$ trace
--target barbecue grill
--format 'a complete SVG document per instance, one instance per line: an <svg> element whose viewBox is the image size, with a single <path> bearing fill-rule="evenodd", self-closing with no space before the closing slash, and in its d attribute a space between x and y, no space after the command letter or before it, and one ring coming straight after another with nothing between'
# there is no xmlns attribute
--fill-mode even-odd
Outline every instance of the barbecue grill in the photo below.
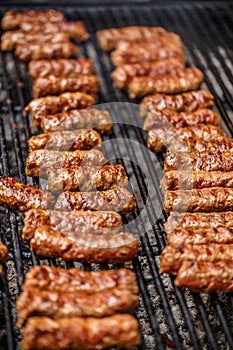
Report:
<svg viewBox="0 0 233 350"><path fill-rule="evenodd" d="M162 211L162 198L159 188L160 170L163 162L163 156L154 156L143 147L134 148L130 139L146 147L146 136L140 127L140 118L127 104L124 110L128 124L127 128L119 119L118 110L112 112L114 123L113 134L103 137L108 143L107 156L124 165L130 179L131 189L136 195L139 207L136 213L127 216L125 221L140 237L141 245L138 259L134 259L131 266L136 273L140 289L140 304L137 315L140 324L142 336L142 344L139 349L147 350L175 348L180 349L233 349L233 295L220 293L198 294L176 287L171 276L159 274L159 265L160 255L166 243L162 222L167 218ZM119 102L130 102L126 93L113 87L110 75L112 68L108 53L102 51L97 42L94 34L98 29L131 25L148 25L161 26L180 35L184 42L189 65L198 67L204 72L205 80L203 86L216 96L216 108L222 117L222 128L229 136L233 134L233 72L232 68L233 48L233 2L199 2L165 5L161 6L146 2L111 5L105 4L56 6L51 4L12 4L1 6L0 16L7 10L23 11L31 9L40 10L52 7L64 12L69 20L83 19L91 36L90 40L79 45L80 56L92 58L94 67L100 79L100 91L98 103ZM31 98L31 84L25 64L19 62L12 52L0 52L0 150L1 154L0 165L0 175L13 176L25 183L30 181L25 174L25 161L28 152L26 142L27 138L40 131L32 127L31 119L22 116L22 110ZM0 349L9 350L20 349L20 332L16 325L17 317L15 307L15 303L23 284L25 274L34 264L45 264L65 267L80 266L88 270L103 268L114 268L114 266L65 263L52 259L39 259L29 252L29 244L21 240L21 231L23 224L23 214L0 207L0 237L9 249L10 259L5 265L0 282ZM148 191L148 177L152 180L154 198ZM142 169L137 163L137 159L145 159L146 168ZM145 204L145 218L138 214ZM117 143L115 138L120 138L121 142ZM34 179L32 184L39 185ZM135 127L135 117L138 121Z"/></svg>

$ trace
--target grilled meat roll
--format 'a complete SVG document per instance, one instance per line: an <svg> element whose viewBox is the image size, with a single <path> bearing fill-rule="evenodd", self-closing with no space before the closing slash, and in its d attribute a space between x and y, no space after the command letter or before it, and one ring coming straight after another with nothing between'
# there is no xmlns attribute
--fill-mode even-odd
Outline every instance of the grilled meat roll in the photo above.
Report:
<svg viewBox="0 0 233 350"><path fill-rule="evenodd" d="M9 30L17 28L19 28L22 22L32 22L32 24L36 22L63 22L67 20L62 12L51 9L50 10L44 11L35 11L33 10L21 12L15 12L11 10L7 11L4 15L1 22L1 26L3 30Z"/></svg>
<svg viewBox="0 0 233 350"><path fill-rule="evenodd" d="M209 152L207 151L202 153L198 152L193 153L191 152L186 154L178 153L167 153L164 163L164 172L172 170L177 170L209 171L207 172L214 171L219 171L228 172L233 171L233 153L229 152Z"/></svg>
<svg viewBox="0 0 233 350"><path fill-rule="evenodd" d="M70 38L74 39L77 42L85 41L89 38L89 34L87 32L84 24L83 21L69 21L53 22L49 22L51 21L40 23L42 22L25 22L27 21L20 23L20 28L24 31L29 31L29 32L33 30L47 33L51 33L64 32L68 34Z"/></svg>
<svg viewBox="0 0 233 350"><path fill-rule="evenodd" d="M190 139L184 140L184 142L185 146L189 152L204 152L208 151L213 152L233 152L233 138L220 137L216 137L216 138L210 141L206 141L194 139ZM183 152L183 149L178 148L176 149L177 153L179 151Z"/></svg>
<svg viewBox="0 0 233 350"><path fill-rule="evenodd" d="M115 165L93 166L85 166L66 168L54 168L48 169L47 174L48 181L47 188L51 191L55 192L64 191L86 191L86 192L99 190L98 191L108 190L113 186L118 186L127 187L128 183L128 178L126 174L125 170L123 166L119 164L113 164Z"/></svg>
<svg viewBox="0 0 233 350"><path fill-rule="evenodd" d="M191 90L197 90L201 84L203 80L203 73L199 69L195 68L187 68L184 70L179 70L174 72L170 74L159 75L155 78L146 76L140 77L134 77L128 85L129 94L130 98L140 98L147 95L155 93L166 93L171 94L178 93Z"/></svg>
<svg viewBox="0 0 233 350"><path fill-rule="evenodd" d="M61 77L63 76L58 77L50 75L46 77L40 77L36 78L33 82L33 94L35 98L50 95L57 95L61 94L65 92L74 92L78 91L82 92L89 93L95 96L98 92L98 77L95 75L79 75L75 77Z"/></svg>
<svg viewBox="0 0 233 350"><path fill-rule="evenodd" d="M211 228L216 228L220 226L233 227L233 212L227 211L229 212L225 212L197 213L185 213L171 212L166 223L164 224L166 232L170 232L177 227L188 228L206 228L204 229Z"/></svg>
<svg viewBox="0 0 233 350"><path fill-rule="evenodd" d="M166 272L176 274L179 269L184 261L195 262L210 262L214 263L220 261L227 263L233 262L233 244L222 244L208 243L210 244L196 245L189 245L173 247L174 246L167 245L162 252L160 268L161 272Z"/></svg>
<svg viewBox="0 0 233 350"><path fill-rule="evenodd" d="M206 142L214 140L220 137L227 137L225 133L218 127L213 125L197 124L196 125L183 128L161 128L151 129L148 133L148 138L147 145L149 149L155 152L159 152L164 151L165 147L169 147L169 149L174 150L181 148L185 152L189 151L188 150L183 141L190 139L196 139L201 140ZM165 160L165 166L166 162L170 161L170 153ZM165 167L165 171L172 170ZM187 157L188 156L184 155L186 161ZM171 158L175 156L172 153ZM199 170L204 170L203 168Z"/></svg>
<svg viewBox="0 0 233 350"><path fill-rule="evenodd" d="M167 233L167 240L169 245L176 247L180 246L193 245L200 245L204 244L208 245L209 243L226 244L233 244L233 228L224 226L220 226L215 228L187 228L177 227L171 232Z"/></svg>
<svg viewBox="0 0 233 350"><path fill-rule="evenodd" d="M93 73L92 60L86 58L74 59L64 59L60 59L40 60L33 60L29 62L28 68L29 74L33 79L39 76L45 77L48 76L53 75L58 77L63 76L76 76L79 74L85 75L89 75ZM56 38L56 33L48 34L44 36L51 36ZM65 32L61 34L67 35ZM57 35L61 33L57 33Z"/></svg>
<svg viewBox="0 0 233 350"><path fill-rule="evenodd" d="M114 346L118 349L125 348L129 349L140 344L140 335L138 322L132 315L124 314L115 314L115 315L102 318L81 318L63 318L59 320L53 320L47 317L31 317L29 318L23 331L22 347L26 350L55 350L69 350L67 349L82 350L105 349Z"/></svg>
<svg viewBox="0 0 233 350"><path fill-rule="evenodd" d="M34 287L44 290L63 292L81 292L91 294L101 292L108 289L126 289L134 294L138 294L138 287L135 274L130 269L122 268L115 270L86 271L75 268L65 269L59 267L42 265L33 267L31 269L26 275L23 289Z"/></svg>
<svg viewBox="0 0 233 350"><path fill-rule="evenodd" d="M183 63L175 59L169 59L156 62L143 63L125 64L116 68L112 73L112 78L115 86L121 89L127 86L134 77L139 76L147 76L156 77L161 74L168 74L178 70L183 70L185 66Z"/></svg>
<svg viewBox="0 0 233 350"><path fill-rule="evenodd" d="M161 110L150 112L147 116L145 120L143 128L148 131L154 128L158 128L165 127L167 122L176 128L183 128L189 126L193 126L200 123L204 124L208 124L218 126L220 126L221 119L219 115L215 111L208 109L199 109L191 113L184 112L178 113L173 111L165 110Z"/></svg>
<svg viewBox="0 0 233 350"><path fill-rule="evenodd" d="M73 43L69 42L41 43L35 42L24 43L20 44L20 43L16 45L15 52L16 56L22 61L27 62L34 59L66 58L76 57L78 53L78 48Z"/></svg>
<svg viewBox="0 0 233 350"><path fill-rule="evenodd" d="M33 237L30 242L30 249L38 255L54 258L59 258L66 261L75 261L93 263L122 263L130 260L136 257L138 253L138 249L139 243L132 233L121 232L114 235L110 235L104 234L105 235L85 234L63 233L59 231L56 231L49 226L41 226L36 229Z"/></svg>
<svg viewBox="0 0 233 350"><path fill-rule="evenodd" d="M34 235L36 228L43 225L49 226L55 229L64 233L68 232L81 233L87 233L104 234L106 231L109 235L111 231L114 234L122 230L122 220L120 214L114 212L106 211L79 211L65 212L50 210L31 209L25 213L24 224L22 232L22 239L31 239Z"/></svg>
<svg viewBox="0 0 233 350"><path fill-rule="evenodd" d="M0 239L0 262L3 263L7 261L9 257L8 248L4 245L2 241Z"/></svg>
<svg viewBox="0 0 233 350"><path fill-rule="evenodd" d="M122 213L126 213L132 211L136 208L136 203L134 195L130 193L127 189L121 187L117 187L106 191L86 192L65 192L61 193L57 199L55 206L55 209L64 211L71 210L107 210L114 211Z"/></svg>
<svg viewBox="0 0 233 350"><path fill-rule="evenodd" d="M48 192L40 189L31 185L26 185L17 181L13 178L9 177L0 177L0 205L2 205L14 209L18 209L22 211L28 210L32 208L39 208L44 209L51 208L54 204L54 197Z"/></svg>
<svg viewBox="0 0 233 350"><path fill-rule="evenodd" d="M74 109L80 108L80 109L89 107L95 105L95 100L93 96L80 92L68 92L62 94L58 96L48 96L40 98L35 99L29 102L29 103L24 110L24 114L30 113L34 118L34 122L35 126L39 126L42 116L53 114L60 112L67 111Z"/></svg>
<svg viewBox="0 0 233 350"><path fill-rule="evenodd" d="M115 43L115 49L126 50L131 47L133 46L137 47L141 46L154 47L165 47L176 46L182 48L183 44L180 36L176 34L171 32L168 32L159 37L154 37L147 39L124 39L120 40Z"/></svg>
<svg viewBox="0 0 233 350"><path fill-rule="evenodd" d="M86 151L82 150L82 151L79 150L71 152L66 151L62 152L43 149L31 152L28 156L26 160L26 172L27 176L46 176L46 173L49 168L62 168L62 167L66 168L89 165L105 165L108 161L104 156L102 152L94 149Z"/></svg>
<svg viewBox="0 0 233 350"><path fill-rule="evenodd" d="M173 191L181 189L191 189L196 188L198 189L216 187L228 187L233 188L233 171L229 172L215 171L196 171L192 172L188 171L180 171L173 170L165 172L165 173L160 183L161 188L163 193L168 190L172 190Z"/></svg>
<svg viewBox="0 0 233 350"><path fill-rule="evenodd" d="M13 31L8 31L2 34L1 39L1 49L4 51L9 51L14 50L17 44L22 44L34 42L36 41L41 44L46 43L62 43L69 42L69 36L68 34L63 32L51 33L44 33L33 31L29 32L25 32L21 30L15 30Z"/></svg>
<svg viewBox="0 0 233 350"><path fill-rule="evenodd" d="M104 134L109 134L112 130L113 124L110 115L108 111L100 110L93 108L82 110L75 110L75 109L52 115L47 115L40 119L40 115L33 118L36 124L40 121L40 126L44 133L67 130L73 130L83 128L95 128L99 133Z"/></svg>
<svg viewBox="0 0 233 350"><path fill-rule="evenodd" d="M132 47L132 46L126 50L116 50L111 53L110 56L112 63L116 66L121 66L125 64L146 63L151 62L155 62L163 60L171 59L171 58L175 59L179 61L183 64L187 61L183 50L178 47L165 47L161 48L151 47Z"/></svg>
<svg viewBox="0 0 233 350"><path fill-rule="evenodd" d="M26 288L20 295L17 301L18 322L18 326L22 327L27 319L31 316L46 316L56 320L66 317L66 318L83 317L100 317L109 316L118 313L134 313L138 305L138 296L137 296L126 289L119 289L105 290L98 293L91 294L80 292L70 292L50 291L33 288Z"/></svg>
<svg viewBox="0 0 233 350"><path fill-rule="evenodd" d="M99 133L92 129L78 129L80 130L66 131L61 131L33 136L27 141L30 152L41 149L53 150L64 151L87 150L94 148L100 148L102 143L102 139Z"/></svg>
<svg viewBox="0 0 233 350"><path fill-rule="evenodd" d="M221 211L229 211L233 210L233 188L215 187L210 188L188 190L166 191L164 198L164 208L167 212L174 211L204 212Z"/></svg>
<svg viewBox="0 0 233 350"><path fill-rule="evenodd" d="M159 27L136 26L127 26L129 27L103 29L96 32L97 39L102 49L107 51L115 48L118 42L125 39L133 41L136 40L153 40L153 38L160 38L169 33L163 28Z"/></svg>
<svg viewBox="0 0 233 350"><path fill-rule="evenodd" d="M191 289L196 292L202 292L221 291L225 293L233 291L233 285L232 281L233 277L233 264L231 261L227 262L226 261L210 262L204 261L200 262L188 261L184 261L179 269L175 280L175 284L179 287L187 287Z"/></svg>
<svg viewBox="0 0 233 350"><path fill-rule="evenodd" d="M141 110L141 116L147 115L148 110L162 110L166 109L178 112L192 112L198 109L211 107L215 105L214 97L209 91L205 90L198 90L196 91L192 91L174 95L158 94L151 95L144 97L140 104Z"/></svg>

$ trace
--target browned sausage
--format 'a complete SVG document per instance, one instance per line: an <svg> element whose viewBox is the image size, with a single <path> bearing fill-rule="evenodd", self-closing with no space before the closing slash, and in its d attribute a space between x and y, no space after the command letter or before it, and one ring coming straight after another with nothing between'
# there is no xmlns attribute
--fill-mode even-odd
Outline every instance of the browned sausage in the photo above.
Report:
<svg viewBox="0 0 233 350"><path fill-rule="evenodd" d="M25 290L29 287L33 287L45 290L65 292L82 292L91 294L101 292L108 289L115 289L120 288L127 289L136 295L138 292L138 287L136 277L133 271L129 269L123 268L111 270L87 271L81 270L77 268L64 269L59 267L42 265L33 267L26 275L23 287Z"/></svg>
<svg viewBox="0 0 233 350"><path fill-rule="evenodd" d="M130 349L140 344L140 335L138 322L132 315L124 314L115 314L115 315L102 318L63 318L59 320L55 320L45 317L30 317L23 331L23 335L22 346L24 350L55 350L67 350L72 348L74 350L82 350L105 349L116 346L117 349L125 348Z"/></svg>
<svg viewBox="0 0 233 350"><path fill-rule="evenodd" d="M29 74L33 79L39 76L43 76L43 77L51 75L58 76L56 77L63 76L76 76L79 74L88 75L93 73L92 60L86 58L74 59L64 59L60 59L40 60L33 60L29 62L28 69ZM46 34L49 36L56 37L56 33L51 34ZM57 33L57 35L59 34L61 33Z"/></svg>
<svg viewBox="0 0 233 350"><path fill-rule="evenodd" d="M195 139L190 139L184 140L185 147L186 147L189 152L204 152L208 151L213 152L233 152L233 138L219 137L217 137L212 140L208 141L207 141ZM176 151L179 152L179 151L183 152L185 150L181 148L181 149L177 148Z"/></svg>
<svg viewBox="0 0 233 350"><path fill-rule="evenodd" d="M93 263L122 263L130 260L134 258L138 255L138 248L139 244L138 241L134 235L130 233L121 232L114 235L103 235L71 233L63 233L59 231L56 231L49 226L41 226L36 229L33 237L30 242L30 249L38 255L49 257L58 258L67 261L75 261Z"/></svg>
<svg viewBox="0 0 233 350"><path fill-rule="evenodd" d="M7 261L9 257L8 248L3 244L1 240L0 241L0 262L2 263Z"/></svg>

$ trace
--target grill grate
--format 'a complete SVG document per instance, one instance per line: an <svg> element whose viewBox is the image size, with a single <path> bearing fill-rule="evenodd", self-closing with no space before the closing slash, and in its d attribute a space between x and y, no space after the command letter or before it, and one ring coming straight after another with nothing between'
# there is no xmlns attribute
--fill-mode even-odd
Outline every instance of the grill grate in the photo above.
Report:
<svg viewBox="0 0 233 350"><path fill-rule="evenodd" d="M162 207L162 199L159 189L160 172L163 159L151 154L143 147L135 148L126 140L134 140L145 147L145 133L139 128L142 123L129 106L120 112L121 118L130 124L127 128L119 122L119 106L111 111L115 122L113 134L105 138L108 143L107 157L121 163L126 167L133 192L137 193L139 209L145 205L144 216L139 215L139 211L127 217L126 223L140 235L141 247L139 258L132 261L132 267L137 275L141 298L138 312L143 338L141 350L165 349L171 347L178 349L233 349L233 338L232 334L233 322L232 314L233 304L233 296L220 293L198 294L176 287L173 282L173 278L159 273L159 256L166 243L162 225L166 215L157 209ZM232 61L233 51L232 40L233 4L224 2L208 3L200 2L192 4L173 4L169 6L143 5L102 6L58 7L70 19L83 19L89 32L93 35L89 41L80 45L81 56L93 58L96 73L100 76L100 90L99 103L116 102L129 102L127 94L112 87L110 74L112 67L108 54L102 51L95 40L94 34L98 29L131 25L159 25L182 36L189 63L202 69L205 75L205 85L217 98L217 108L223 119L222 127L229 135L233 135L233 90L232 86L233 78ZM32 127L30 118L23 117L21 111L30 99L31 84L27 75L26 66L18 61L12 54L0 52L0 149L1 153L0 174L13 176L25 183L32 180L26 178L24 166L27 154L26 139L40 131ZM21 240L21 231L23 223L23 215L7 209L0 208L0 238L9 247L10 259L7 263L0 281L0 349L9 350L20 349L20 333L16 326L15 302L21 288L25 274L34 264L60 265L64 267L81 266L76 263L63 264L51 259L38 259L30 253L28 243ZM84 264L86 270L114 267ZM26 10L29 8L12 6L13 10ZM145 165L143 169L136 164L140 164L140 159L144 159ZM9 7L1 7L1 16ZM154 193L148 193L148 182ZM138 127L133 127L136 117ZM34 9L46 8L45 4ZM120 138L120 142L116 142L116 137Z"/></svg>

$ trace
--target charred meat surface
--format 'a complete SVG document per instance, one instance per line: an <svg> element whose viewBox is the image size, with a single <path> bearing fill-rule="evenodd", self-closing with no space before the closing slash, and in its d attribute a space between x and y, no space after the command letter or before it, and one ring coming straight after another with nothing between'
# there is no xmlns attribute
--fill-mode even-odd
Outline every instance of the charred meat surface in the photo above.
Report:
<svg viewBox="0 0 233 350"><path fill-rule="evenodd" d="M125 64L116 68L112 73L113 82L115 86L121 89L127 86L134 77L139 76L148 76L155 77L162 74L168 74L178 70L183 70L185 66L179 61L175 59L169 59L161 61L145 63Z"/></svg>
<svg viewBox="0 0 233 350"><path fill-rule="evenodd" d="M34 79L39 76L44 77L52 75L57 77L64 76L76 76L79 74L85 75L89 75L93 73L93 69L92 60L86 58L72 59L64 59L60 59L40 60L34 60L30 61L28 67L29 75ZM59 34L54 33L46 35L54 37ZM65 32L61 34L67 35Z"/></svg>
<svg viewBox="0 0 233 350"><path fill-rule="evenodd" d="M68 130L73 130L83 128L94 128L102 134L107 134L111 132L113 125L111 117L108 111L95 109L93 108L82 110L77 110L75 109L52 115L46 115L41 118L40 126L45 133L57 131ZM37 124L38 121L38 117L33 118Z"/></svg>
<svg viewBox="0 0 233 350"><path fill-rule="evenodd" d="M1 240L0 241L0 262L3 263L7 261L9 257L8 248L3 244Z"/></svg>
<svg viewBox="0 0 233 350"><path fill-rule="evenodd" d="M147 114L148 110L162 110L166 109L178 112L192 112L198 109L211 107L215 105L215 100L213 95L209 91L205 90L199 90L195 91L192 91L174 95L161 94L157 94L151 95L144 97L140 104L141 110L141 115L143 116Z"/></svg>
<svg viewBox="0 0 233 350"><path fill-rule="evenodd" d="M133 41L136 40L150 40L154 38L160 38L168 33L164 28L160 27L135 26L127 26L129 27L103 29L96 32L97 39L102 49L107 51L115 48L118 42L125 39Z"/></svg>
<svg viewBox="0 0 233 350"><path fill-rule="evenodd" d="M55 209L64 211L71 210L107 210L114 211L122 213L126 213L132 211L136 208L136 203L134 195L130 193L127 189L121 187L117 187L106 191L86 192L65 192L61 193L57 199L55 206Z"/></svg>
<svg viewBox="0 0 233 350"><path fill-rule="evenodd" d="M62 151L88 150L94 148L101 148L102 140L101 136L98 132L92 129L78 129L80 130L66 131L61 131L33 136L26 142L28 142L29 152L41 149L53 150Z"/></svg>
<svg viewBox="0 0 233 350"><path fill-rule="evenodd" d="M160 268L161 272L166 272L176 274L178 270L181 266L184 261L195 262L199 263L206 262L210 262L214 263L220 261L227 263L233 262L233 244L223 244L207 243L209 244L197 245L183 245L175 247L169 245L165 247L162 253L161 259L161 263Z"/></svg>
<svg viewBox="0 0 233 350"><path fill-rule="evenodd" d="M175 281L175 284L179 287L186 287L191 289L196 292L209 292L218 290L225 293L233 291L233 282L232 284L233 276L233 264L231 261L227 262L226 261L210 262L203 261L201 262L196 262L184 261L178 271Z"/></svg>
<svg viewBox="0 0 233 350"><path fill-rule="evenodd" d="M138 303L138 296L137 296L126 289L114 289L104 290L99 293L90 294L82 292L66 292L42 290L35 288L25 288L17 300L18 326L22 327L27 319L31 316L46 316L56 320L66 317L66 318L81 317L99 317L99 318L112 315L116 313L135 313Z"/></svg>
<svg viewBox="0 0 233 350"><path fill-rule="evenodd" d="M125 170L123 166L119 164L113 164L115 165L93 166L85 166L66 168L54 168L48 169L47 173L48 181L47 189L54 192L65 191L82 191L86 192L93 191L100 191L109 190L113 186L118 186L127 187L128 183L128 178L126 174Z"/></svg>
<svg viewBox="0 0 233 350"><path fill-rule="evenodd" d="M188 190L166 191L164 198L164 208L167 212L174 211L179 211L183 212L187 211L192 212L202 212L225 211L229 211L233 210L233 188L215 187L210 188L196 189Z"/></svg>
<svg viewBox="0 0 233 350"><path fill-rule="evenodd" d="M122 263L130 260L134 258L138 255L138 250L139 244L137 239L132 233L123 232L113 235L76 234L70 233L70 234L57 231L48 226L41 226L36 229L33 237L30 242L30 249L38 255L54 258L59 258L65 261L75 261L93 263Z"/></svg>
<svg viewBox="0 0 233 350"><path fill-rule="evenodd" d="M43 23L44 22L62 22L66 21L66 19L63 13L59 11L51 9L50 10L44 11L35 11L33 10L21 12L17 12L10 10L6 12L5 13L3 17L1 22L1 26L3 30L9 30L17 28L19 28L22 22L33 22L31 23L39 22Z"/></svg>
<svg viewBox="0 0 233 350"><path fill-rule="evenodd" d="M21 211L30 210L28 209L36 208L45 209L53 207L55 199L49 192L40 189L34 186L28 184L28 185L19 182L13 178L9 177L0 177L0 205L14 209L18 209Z"/></svg>
<svg viewBox="0 0 233 350"><path fill-rule="evenodd" d="M75 77L73 76L64 77L62 76L59 77L52 75L45 77L39 77L33 80L33 94L35 98L50 95L57 95L61 94L65 92L74 92L78 91L82 92L89 93L95 96L98 92L98 77L95 75L82 75L80 74Z"/></svg>
<svg viewBox="0 0 233 350"><path fill-rule="evenodd" d="M50 226L56 230L64 232L90 233L103 234L106 232L110 234L111 232L116 233L122 230L122 220L120 214L114 212L106 211L95 211L97 212L89 211L79 211L65 212L50 210L31 209L26 212L24 220L24 226L22 231L22 235L23 239L31 239L34 235L36 228L42 225Z"/></svg>
<svg viewBox="0 0 233 350"><path fill-rule="evenodd" d="M105 349L114 346L118 349L125 348L130 349L140 344L140 338L139 325L137 321L132 315L124 314L115 314L115 315L102 318L65 318L58 320L53 320L47 317L30 317L23 331L23 338L22 345L24 350L55 350L69 350L67 349L82 350ZM66 337L68 333L70 337Z"/></svg>
<svg viewBox="0 0 233 350"><path fill-rule="evenodd" d="M135 274L130 269L122 268L115 270L86 271L75 268L71 268L67 270L59 267L42 265L33 267L27 274L25 278L24 289L35 287L44 290L64 292L81 292L91 294L101 292L107 289L115 289L120 288L129 290L134 294L138 294L138 288Z"/></svg>
<svg viewBox="0 0 233 350"><path fill-rule="evenodd" d="M187 61L184 53L182 49L178 47L165 47L161 48L151 47L134 47L132 46L126 50L122 50L118 49L114 51L110 54L110 58L115 66L121 66L125 64L146 63L151 62L155 62L170 59L175 59L179 61L183 64Z"/></svg>
<svg viewBox="0 0 233 350"><path fill-rule="evenodd" d="M108 161L105 157L101 151L93 149L91 150L78 150L71 152L66 151L62 152L43 149L32 151L28 156L26 162L26 172L27 176L45 176L48 169L56 167L57 168L66 168L84 166L99 165L103 165L108 163Z"/></svg>
<svg viewBox="0 0 233 350"><path fill-rule="evenodd" d="M23 44L38 41L40 44L45 43L62 43L69 42L69 36L68 34L63 32L51 33L44 33L33 31L29 32L25 32L21 30L16 30L12 31L8 31L2 34L1 39L1 49L4 51L9 51L14 50L17 44Z"/></svg>
<svg viewBox="0 0 233 350"><path fill-rule="evenodd" d="M70 42L66 42L60 43L62 42L47 43L49 42L43 43L39 43L36 41L32 42L26 43L19 44L16 45L15 51L15 55L22 61L27 62L31 60L37 59L62 58L67 58L76 57L78 53L78 49L77 46Z"/></svg>
<svg viewBox="0 0 233 350"><path fill-rule="evenodd" d="M173 191L181 189L187 189L200 188L198 189L213 187L228 187L233 188L233 172L213 171L207 172L209 171L191 171L193 172L185 171L180 171L173 170L165 172L165 173L160 183L161 188L163 193L168 190L172 190Z"/></svg>
<svg viewBox="0 0 233 350"><path fill-rule="evenodd" d="M228 211L226 212L220 212L202 213L204 212L198 213L185 213L171 212L166 223L164 224L166 232L170 232L177 227L188 228L216 228L220 226L224 226L229 227L233 226L233 212Z"/></svg>
<svg viewBox="0 0 233 350"><path fill-rule="evenodd" d="M156 78L148 76L138 77L134 77L128 86L129 94L130 98L140 98L150 94L157 93L166 93L171 94L183 92L191 90L197 90L201 84L203 80L203 73L199 69L195 68L187 68L184 70L180 70L173 73L169 74L158 75Z"/></svg>
<svg viewBox="0 0 233 350"><path fill-rule="evenodd" d="M206 141L198 139L190 139L184 140L185 146L189 152L204 152L208 151L213 152L233 152L233 138L220 137L216 137L215 139L208 141ZM177 148L176 151L179 152L179 151L183 152L185 150Z"/></svg>

